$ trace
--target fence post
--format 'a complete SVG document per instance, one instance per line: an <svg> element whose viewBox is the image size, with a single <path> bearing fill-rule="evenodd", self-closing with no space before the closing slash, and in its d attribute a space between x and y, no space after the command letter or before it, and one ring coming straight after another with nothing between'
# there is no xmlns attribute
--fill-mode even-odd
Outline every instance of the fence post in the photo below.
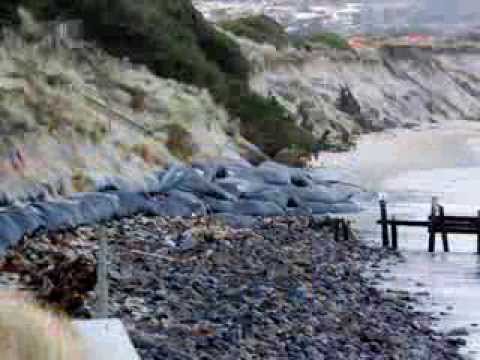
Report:
<svg viewBox="0 0 480 360"><path fill-rule="evenodd" d="M438 204L438 198L436 197L432 197L431 212L429 230L429 244L428 251L432 253L435 252L436 226L436 216Z"/></svg>
<svg viewBox="0 0 480 360"><path fill-rule="evenodd" d="M477 211L477 223L476 221L477 229L477 254L480 254L480 211Z"/></svg>
<svg viewBox="0 0 480 360"><path fill-rule="evenodd" d="M379 201L380 207L381 216L382 232L382 244L384 248L389 247L388 221L387 214L386 202L383 198Z"/></svg>
<svg viewBox="0 0 480 360"><path fill-rule="evenodd" d="M108 272L108 252L107 235L105 231L99 231L99 249L97 255L97 282L95 292L96 290L96 318L107 318L109 315L109 295Z"/></svg>
<svg viewBox="0 0 480 360"><path fill-rule="evenodd" d="M337 242L339 241L339 237L340 225L339 219L334 219L333 225L334 227L334 238L335 242Z"/></svg>
<svg viewBox="0 0 480 360"><path fill-rule="evenodd" d="M440 227L442 234L442 238L443 248L444 252L449 252L448 235L448 234L445 228L445 215L444 208L443 206L439 206L439 213L440 219L439 224L440 222Z"/></svg>
<svg viewBox="0 0 480 360"><path fill-rule="evenodd" d="M398 236L397 225L395 222L395 216L392 216L391 230L392 238L392 249L395 251L399 250L398 249Z"/></svg>
<svg viewBox="0 0 480 360"><path fill-rule="evenodd" d="M342 225L343 235L344 241L349 241L349 225L345 219L342 220Z"/></svg>

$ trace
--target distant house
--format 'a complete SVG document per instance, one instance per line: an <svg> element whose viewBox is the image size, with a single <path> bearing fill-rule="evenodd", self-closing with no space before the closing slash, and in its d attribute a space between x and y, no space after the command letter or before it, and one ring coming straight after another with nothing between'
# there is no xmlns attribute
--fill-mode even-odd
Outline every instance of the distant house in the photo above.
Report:
<svg viewBox="0 0 480 360"><path fill-rule="evenodd" d="M423 44L432 42L433 38L432 36L423 34L415 33L411 33L406 36L406 41L410 44L419 44L419 43Z"/></svg>
<svg viewBox="0 0 480 360"><path fill-rule="evenodd" d="M360 48L364 48L367 46L366 41L366 39L362 36L352 36L348 41L349 46L352 48L356 49Z"/></svg>

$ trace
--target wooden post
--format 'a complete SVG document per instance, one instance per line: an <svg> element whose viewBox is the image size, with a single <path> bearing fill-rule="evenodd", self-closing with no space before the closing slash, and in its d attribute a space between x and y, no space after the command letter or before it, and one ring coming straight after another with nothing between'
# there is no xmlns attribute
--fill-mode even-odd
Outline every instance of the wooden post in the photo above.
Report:
<svg viewBox="0 0 480 360"><path fill-rule="evenodd" d="M477 211L477 254L480 254L480 211Z"/></svg>
<svg viewBox="0 0 480 360"><path fill-rule="evenodd" d="M349 241L349 226L346 220L342 220L342 224L343 236L344 241Z"/></svg>
<svg viewBox="0 0 480 360"><path fill-rule="evenodd" d="M443 206L439 206L439 215L440 219L439 221L440 227L442 234L442 238L443 248L444 252L449 252L448 235L448 234L445 228L445 217L444 208Z"/></svg>
<svg viewBox="0 0 480 360"><path fill-rule="evenodd" d="M340 224L338 219L335 219L334 222L334 238L335 242L338 242L339 240L339 236Z"/></svg>
<svg viewBox="0 0 480 360"><path fill-rule="evenodd" d="M437 220L436 217L438 202L438 198L436 197L432 197L431 214L430 218L429 233L429 244L428 251L432 253L435 252L436 224Z"/></svg>
<svg viewBox="0 0 480 360"><path fill-rule="evenodd" d="M384 248L389 247L388 223L386 202L383 198L379 201L380 207L381 216L382 234L382 244Z"/></svg>
<svg viewBox="0 0 480 360"><path fill-rule="evenodd" d="M392 237L392 249L395 251L399 250L398 249L398 235L397 226L395 222L395 218L393 215L392 217L391 231Z"/></svg>
<svg viewBox="0 0 480 360"><path fill-rule="evenodd" d="M99 231L99 248L97 254L97 282L95 290L96 292L96 317L101 319L109 317L109 294L108 271L108 254L107 233L104 231Z"/></svg>

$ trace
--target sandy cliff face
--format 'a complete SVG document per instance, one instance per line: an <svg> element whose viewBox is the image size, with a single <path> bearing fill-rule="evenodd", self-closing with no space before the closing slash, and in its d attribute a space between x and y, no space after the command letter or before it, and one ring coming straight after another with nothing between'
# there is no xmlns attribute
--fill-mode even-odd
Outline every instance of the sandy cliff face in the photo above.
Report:
<svg viewBox="0 0 480 360"><path fill-rule="evenodd" d="M292 50L272 56L270 52L264 52L263 62L259 61L258 71L252 81L252 85L258 92L275 96L294 113L301 124L320 136L326 129L330 129L338 142L344 139L350 134L365 131L376 131L388 128L410 126L421 124L462 119L473 120L480 120L480 84L476 75L480 62L480 52L476 47L462 48L448 48L441 45L431 48L423 48L394 45L385 45L379 48L370 48L351 50L317 49L310 53ZM346 101L342 95L342 87L347 87L355 106L347 107L340 105Z"/></svg>
<svg viewBox="0 0 480 360"><path fill-rule="evenodd" d="M250 145L236 135L235 122L229 120L227 113L214 102L207 91L155 76L144 67L111 57L92 45L72 40L53 43L49 37L28 41L16 34L7 32L0 43L0 191L1 197L36 198L47 192L51 194L90 190L100 186L110 177L122 177L138 188L143 185L145 173L175 161L220 157L239 158L239 144ZM356 134L388 128L459 119L480 120L479 79L476 75L480 66L480 52L474 45L467 48L450 48L439 46L432 50L393 45L378 48L354 50L315 49L311 51L291 49L277 51L273 46L254 43L246 39L236 38L252 66L251 87L260 94L274 97L294 115L298 124L320 138L329 132L327 142L338 144L350 143Z"/></svg>

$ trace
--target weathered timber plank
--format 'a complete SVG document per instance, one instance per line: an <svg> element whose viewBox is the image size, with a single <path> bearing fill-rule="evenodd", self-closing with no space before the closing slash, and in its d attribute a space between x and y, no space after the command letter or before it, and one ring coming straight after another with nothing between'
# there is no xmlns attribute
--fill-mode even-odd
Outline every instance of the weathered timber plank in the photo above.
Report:
<svg viewBox="0 0 480 360"><path fill-rule="evenodd" d="M388 221L387 212L386 201L383 199L379 201L381 218L380 223L382 226L382 244L385 248L389 247Z"/></svg>

